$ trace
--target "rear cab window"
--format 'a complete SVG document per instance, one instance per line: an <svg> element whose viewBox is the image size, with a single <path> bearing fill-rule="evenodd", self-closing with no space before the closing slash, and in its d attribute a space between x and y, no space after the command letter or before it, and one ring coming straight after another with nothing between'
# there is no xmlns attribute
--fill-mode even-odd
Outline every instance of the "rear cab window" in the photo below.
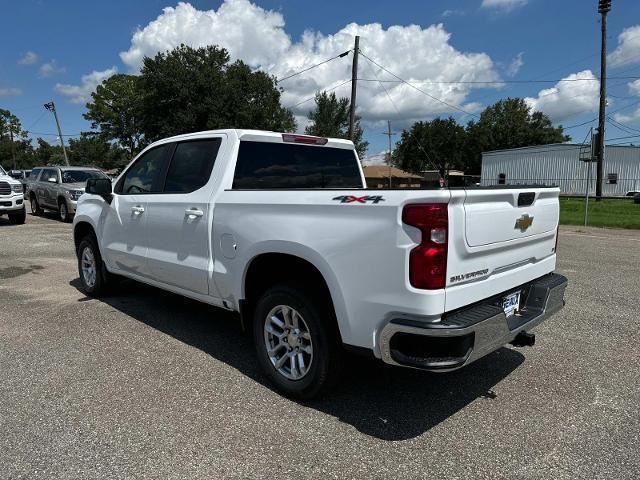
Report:
<svg viewBox="0 0 640 480"><path fill-rule="evenodd" d="M166 193L189 193L201 188L209 181L213 167L215 161L221 144L222 138L209 138L201 140L191 140L178 143L169 166L163 190Z"/></svg>
<svg viewBox="0 0 640 480"><path fill-rule="evenodd" d="M232 189L305 189L364 188L357 158L354 150L319 146L251 141L241 141L240 143Z"/></svg>

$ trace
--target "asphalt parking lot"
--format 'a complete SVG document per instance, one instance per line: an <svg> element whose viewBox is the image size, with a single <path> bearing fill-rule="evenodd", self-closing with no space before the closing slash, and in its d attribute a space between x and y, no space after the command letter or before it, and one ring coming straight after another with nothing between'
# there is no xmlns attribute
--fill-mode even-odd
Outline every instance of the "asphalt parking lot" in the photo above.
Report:
<svg viewBox="0 0 640 480"><path fill-rule="evenodd" d="M433 374L389 367L368 360L348 359L342 384L331 397L305 404L287 400L271 390L258 371L249 340L242 333L234 315L127 280L110 297L100 300L88 299L80 292L70 226L51 217L28 217L26 225L13 226L0 217L0 477L12 479L121 478L391 478L628 479L640 477L640 341L637 306L640 289L640 232L562 227L559 248L559 271L570 278L565 310L537 329L537 346L526 349L505 348L460 371L448 374Z"/></svg>

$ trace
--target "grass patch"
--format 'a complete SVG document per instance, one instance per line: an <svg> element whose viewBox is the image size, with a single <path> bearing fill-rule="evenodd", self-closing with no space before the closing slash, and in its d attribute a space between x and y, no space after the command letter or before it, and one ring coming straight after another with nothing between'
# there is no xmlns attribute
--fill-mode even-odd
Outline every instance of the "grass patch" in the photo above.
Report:
<svg viewBox="0 0 640 480"><path fill-rule="evenodd" d="M615 228L636 229L640 229L640 204L634 204L633 200L611 199L604 199L598 203L594 199L589 199L588 225L591 226ZM572 198L560 198L560 224L575 225L584 225L584 199Z"/></svg>

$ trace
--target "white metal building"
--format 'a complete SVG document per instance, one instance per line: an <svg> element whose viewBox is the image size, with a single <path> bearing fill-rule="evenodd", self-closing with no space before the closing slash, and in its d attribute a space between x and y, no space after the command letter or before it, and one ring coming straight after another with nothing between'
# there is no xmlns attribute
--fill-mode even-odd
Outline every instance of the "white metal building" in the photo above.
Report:
<svg viewBox="0 0 640 480"><path fill-rule="evenodd" d="M573 194L584 194L586 190L589 163L581 160L590 156L590 145L564 143L482 152L481 185L512 184L535 184L558 185L562 193ZM631 191L640 191L640 146L631 146L615 145L605 147L605 157L603 167L603 195L624 195ZM590 193L595 194L596 163L591 163L591 170L589 186Z"/></svg>

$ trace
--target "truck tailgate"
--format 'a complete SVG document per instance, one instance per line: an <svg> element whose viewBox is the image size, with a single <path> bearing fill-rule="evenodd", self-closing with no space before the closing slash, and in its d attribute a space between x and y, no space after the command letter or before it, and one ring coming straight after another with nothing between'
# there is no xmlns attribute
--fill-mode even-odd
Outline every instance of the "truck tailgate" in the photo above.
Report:
<svg viewBox="0 0 640 480"><path fill-rule="evenodd" d="M446 310L450 311L509 290L553 271L555 267L555 239L559 217L558 188L509 188L453 190L449 208L449 242L446 295Z"/></svg>
<svg viewBox="0 0 640 480"><path fill-rule="evenodd" d="M543 190L467 190L464 202L465 220L465 235L468 246L474 247L493 244L526 237L535 237L555 230L558 222L558 197L555 192Z"/></svg>

